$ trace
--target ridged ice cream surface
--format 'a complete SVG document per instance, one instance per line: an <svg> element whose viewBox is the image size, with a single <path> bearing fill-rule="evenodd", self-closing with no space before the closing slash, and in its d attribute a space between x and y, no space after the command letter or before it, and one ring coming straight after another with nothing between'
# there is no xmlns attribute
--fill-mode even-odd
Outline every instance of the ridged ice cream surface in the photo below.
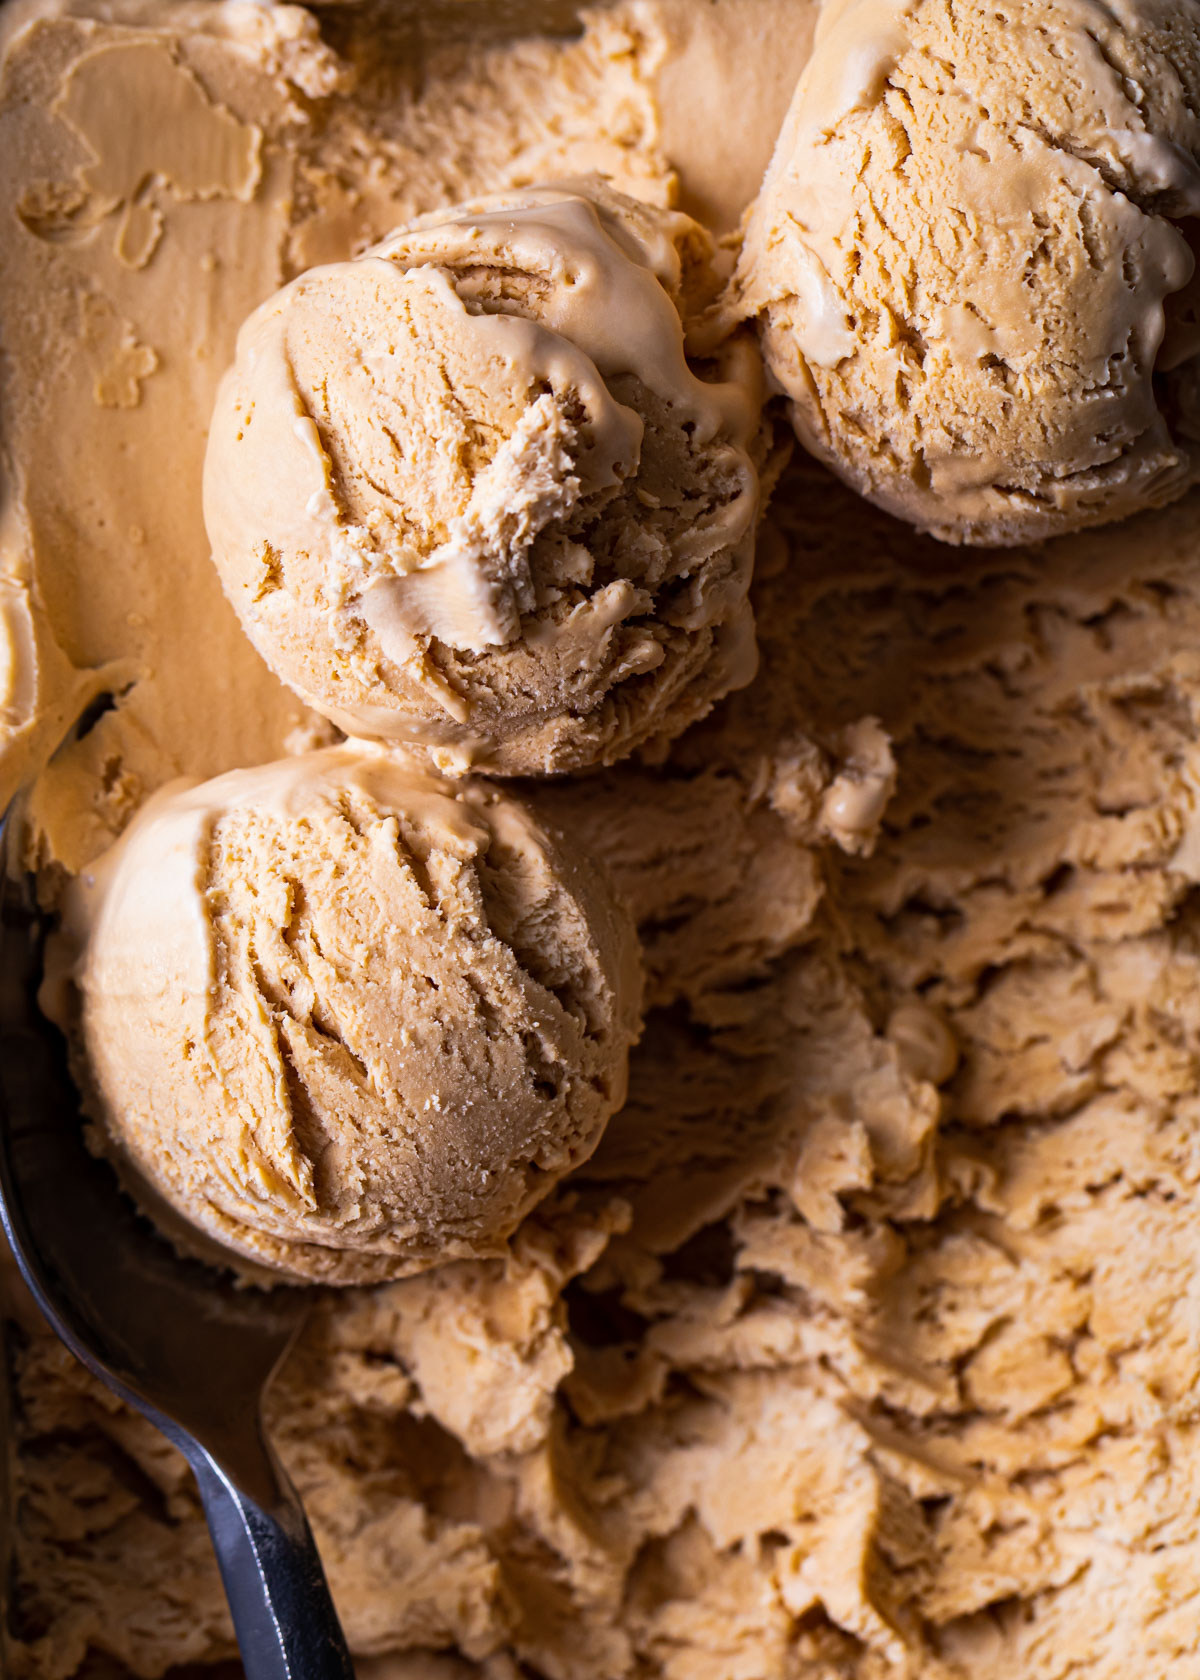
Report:
<svg viewBox="0 0 1200 1680"><path fill-rule="evenodd" d="M768 370L789 399L800 440L860 492L895 514L951 542L1013 544L1123 517L1178 497L1200 475L1200 423L1195 402L1197 333L1187 221L1200 211L1200 8L1191 0L1131 0L1112 8L1083 0L828 0L759 199L748 220L734 311L758 318Z"/></svg>
<svg viewBox="0 0 1200 1680"><path fill-rule="evenodd" d="M611 0L362 0L304 8L223 0L4 0L0 10L0 804L33 779L16 838L48 913L66 904L76 979L73 1061L94 1141L177 1245L213 1243L251 1281L329 1281L266 1399L265 1430L303 1499L361 1680L1195 1680L1200 1539L1200 918L1200 503L1192 425L1198 0ZM5 1672L29 1680L228 1675L236 1637L187 1460L75 1362L0 1270L0 1337L13 1398ZM213 435L218 573L202 514L203 461L219 385L233 366ZM378 737L344 745L296 691ZM736 346L766 353L765 421ZM71 721L101 692L115 703L55 753Z"/></svg>
<svg viewBox="0 0 1200 1680"><path fill-rule="evenodd" d="M357 259L305 272L248 318L215 406L205 468L205 515L215 561L247 633L276 672L324 715L354 734L418 744L436 754L508 774L579 769L622 756L647 738L673 735L754 672L753 631L746 600L758 487L750 453L759 419L757 358L744 343L702 380L686 356L682 316L714 290L709 237L685 215L641 205L594 180L495 196L414 221Z"/></svg>
<svg viewBox="0 0 1200 1680"><path fill-rule="evenodd" d="M624 1095L626 1054L637 1029L640 976L633 929L604 886L519 802L487 785L450 784L372 749L347 746L164 791L147 805L121 841L71 889L65 940L79 995L77 1031L105 1144L135 1191L166 1201L182 1247L193 1228L256 1267L333 1283L366 1282L493 1250L560 1175L586 1157Z"/></svg>

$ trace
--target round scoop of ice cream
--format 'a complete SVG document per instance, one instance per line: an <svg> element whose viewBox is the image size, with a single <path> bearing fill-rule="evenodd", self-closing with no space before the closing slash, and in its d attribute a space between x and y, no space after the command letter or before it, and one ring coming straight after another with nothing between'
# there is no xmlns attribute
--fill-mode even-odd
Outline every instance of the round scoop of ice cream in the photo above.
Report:
<svg viewBox="0 0 1200 1680"><path fill-rule="evenodd" d="M761 373L753 346L743 343L701 379L685 354L683 317L708 301L715 287L707 236L689 217L644 206L591 182L480 200L402 228L359 259L306 271L247 319L214 410L205 466L204 512L215 561L247 633L273 669L307 701L350 734L423 745L444 761L510 774L570 771L617 759L648 739L675 734L753 674L755 655L748 592L758 480L748 451L758 428Z"/></svg>
<svg viewBox="0 0 1200 1680"><path fill-rule="evenodd" d="M815 43L747 228L735 289L737 314L757 316L769 374L789 398L799 439L861 493L895 514L951 542L1013 544L1111 520L1178 497L1200 474L1195 401L1193 255L1179 222L1200 212L1200 7L1192 0L1132 0L1115 7L1049 0L825 0Z"/></svg>
<svg viewBox="0 0 1200 1680"><path fill-rule="evenodd" d="M69 890L62 938L73 961L82 1080L108 1150L133 1191L184 1245L194 1229L256 1266L334 1285L400 1276L444 1260L493 1253L528 1209L590 1152L625 1093L627 1052L639 1026L640 972L635 933L604 883L525 807L492 783L448 782L369 747L344 746L193 785L176 783L151 799L113 849Z"/></svg>

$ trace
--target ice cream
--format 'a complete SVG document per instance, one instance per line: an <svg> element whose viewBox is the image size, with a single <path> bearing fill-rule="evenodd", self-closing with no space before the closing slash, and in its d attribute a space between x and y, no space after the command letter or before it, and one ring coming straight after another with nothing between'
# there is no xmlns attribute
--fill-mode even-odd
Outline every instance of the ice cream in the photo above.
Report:
<svg viewBox="0 0 1200 1680"><path fill-rule="evenodd" d="M1027 0L999 9L981 0L829 0L744 239L734 309L758 318L769 372L788 397L799 438L855 488L895 514L951 542L1013 544L1123 517L1177 498L1200 473L1200 422L1195 403L1197 334L1187 220L1200 212L1200 9L1190 0L1135 0L1114 9L1070 0Z"/></svg>
<svg viewBox="0 0 1200 1680"><path fill-rule="evenodd" d="M278 285L294 195L295 150L348 74L307 13L290 7L216 7L186 15L177 7L121 25L19 0L5 0L0 15L5 47L0 99L0 289L6 299L0 367L3 448L0 530L0 803L37 775L35 800L50 851L71 870L112 840L147 793L183 771L200 777L280 755L289 733L314 721L250 649L214 575L199 508L205 422L242 318ZM45 762L89 698L105 690L121 702L44 777ZM196 667L220 671L224 702L195 727Z"/></svg>
<svg viewBox="0 0 1200 1680"><path fill-rule="evenodd" d="M1195 1239L1200 1087L1200 490L1114 526L1004 551L945 547L866 503L799 450L772 492L751 583L761 662L755 678L656 754L519 788L531 824L604 861L636 920L647 978L645 1028L629 1062L629 1092L594 1151L489 1252L370 1287L327 1290L268 1397L268 1429L307 1506L361 1680L776 1680L1106 1680L1193 1675L1200 1554L1200 1252ZM679 201L716 233L738 225L799 72L816 8L797 0L620 0L563 37L503 38L508 19L570 26L571 6L403 0L313 10L145 0L37 0L0 78L4 448L14 490L0 554L5 584L68 666L12 642L0 772L23 778L84 683L132 682L120 705L37 779L27 846L48 904L167 775L206 776L276 758L318 728L254 652L222 596L199 514L202 438L239 321L285 281L465 199L598 171L659 207ZM234 1632L188 1465L49 1338L31 1305L8 1299L15 1444L8 1667L21 1680L227 1672ZM133 34L200 81L211 103L262 129L263 176L251 197L184 198L156 176L165 151L144 124L87 122L88 143L107 153L125 136L163 236L140 270L115 253L127 203L87 228L55 211L93 164L64 116L73 64L103 82L106 51ZM1117 65L1147 50L1146 9L1081 3L1074 16ZM962 5L955 14L1005 72L1030 49L1029 13L1008 5L1009 33ZM323 96L315 78L332 42L355 69L354 87ZM486 825L487 793L469 781L466 820ZM956 112L926 101L915 142ZM1187 288L1165 300L1174 335L1186 324ZM859 9L865 73L876 25Z"/></svg>
<svg viewBox="0 0 1200 1680"><path fill-rule="evenodd" d="M321 266L299 277L252 315L239 334L237 360L218 393L205 464L204 508L215 561L247 633L276 673L348 733L414 743L504 774L561 772L612 761L652 738L673 736L754 671L753 628L746 600L757 506L756 474L748 453L757 426L756 362L745 344L703 380L684 354L684 321L713 294L709 239L689 217L640 205L595 182L497 195L413 222L353 262Z"/></svg>
<svg viewBox="0 0 1200 1680"><path fill-rule="evenodd" d="M640 974L633 928L604 885L516 800L487 786L446 783L375 750L346 746L163 791L147 804L118 844L73 886L63 935L80 994L78 1029L95 1110L120 1170L164 1199L186 1225L248 1259L293 1276L344 1284L397 1276L440 1261L495 1251L525 1212L590 1151L626 1090L626 1057L639 1021Z"/></svg>

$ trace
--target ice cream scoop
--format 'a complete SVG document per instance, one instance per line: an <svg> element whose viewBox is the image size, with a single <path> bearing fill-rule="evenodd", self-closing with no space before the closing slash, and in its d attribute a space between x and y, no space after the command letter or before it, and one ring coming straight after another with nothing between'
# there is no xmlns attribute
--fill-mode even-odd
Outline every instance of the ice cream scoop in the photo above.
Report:
<svg viewBox="0 0 1200 1680"><path fill-rule="evenodd" d="M74 975L82 1080L106 1146L133 1190L179 1216L176 1241L198 1231L258 1267L329 1283L361 1283L404 1274L440 1261L495 1252L525 1212L592 1149L625 1091L627 1050L639 1027L640 973L635 934L603 882L523 806L490 783L449 783L371 747L345 746L162 791L149 801L114 848L69 889L58 958Z"/></svg>
<svg viewBox="0 0 1200 1680"><path fill-rule="evenodd" d="M648 739L675 734L754 672L753 626L747 601L758 478L749 453L758 423L759 376L753 349L742 344L702 378L685 355L684 318L713 292L709 239L689 217L641 205L590 181L480 200L400 229L360 259L309 270L247 320L214 410L205 466L204 511L216 565L247 632L277 674L349 734L412 743L501 774L559 772L617 759Z"/></svg>
<svg viewBox="0 0 1200 1680"><path fill-rule="evenodd" d="M229 1276L174 1255L120 1193L111 1172L86 1150L76 1095L65 1072L61 1038L36 1005L46 930L33 877L25 873L12 835L21 820L10 809L0 816L0 1228L31 1297L68 1350L125 1405L142 1413L186 1458L196 1478L226 1591L247 1680L353 1680L354 1670L302 1501L263 1430L263 1397L312 1304L308 1292L266 1293L237 1288Z"/></svg>
<svg viewBox="0 0 1200 1680"><path fill-rule="evenodd" d="M1128 0L1116 7L1073 0L825 0L816 40L748 225L735 288L735 311L758 318L768 370L788 397L799 438L863 495L950 542L1014 544L1121 517L1179 496L1200 474L1194 389L1197 334L1190 295L1194 256L1180 221L1200 213L1200 7L1192 0Z"/></svg>

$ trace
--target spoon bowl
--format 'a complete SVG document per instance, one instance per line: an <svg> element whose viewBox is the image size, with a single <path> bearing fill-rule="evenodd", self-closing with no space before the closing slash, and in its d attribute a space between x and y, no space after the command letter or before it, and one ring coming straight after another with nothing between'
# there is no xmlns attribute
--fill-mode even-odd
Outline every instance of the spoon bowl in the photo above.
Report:
<svg viewBox="0 0 1200 1680"><path fill-rule="evenodd" d="M197 1478L249 1680L350 1680L353 1670L302 1504L263 1432L262 1396L312 1305L313 1292L287 1287L265 1291L237 1285L228 1273L179 1255L121 1192L111 1166L88 1151L77 1092L69 1074L65 1040L37 1006L47 928L30 877L14 867L11 810L0 821L0 1220L25 1282L51 1326L75 1356L125 1401L142 1412L185 1454Z"/></svg>

